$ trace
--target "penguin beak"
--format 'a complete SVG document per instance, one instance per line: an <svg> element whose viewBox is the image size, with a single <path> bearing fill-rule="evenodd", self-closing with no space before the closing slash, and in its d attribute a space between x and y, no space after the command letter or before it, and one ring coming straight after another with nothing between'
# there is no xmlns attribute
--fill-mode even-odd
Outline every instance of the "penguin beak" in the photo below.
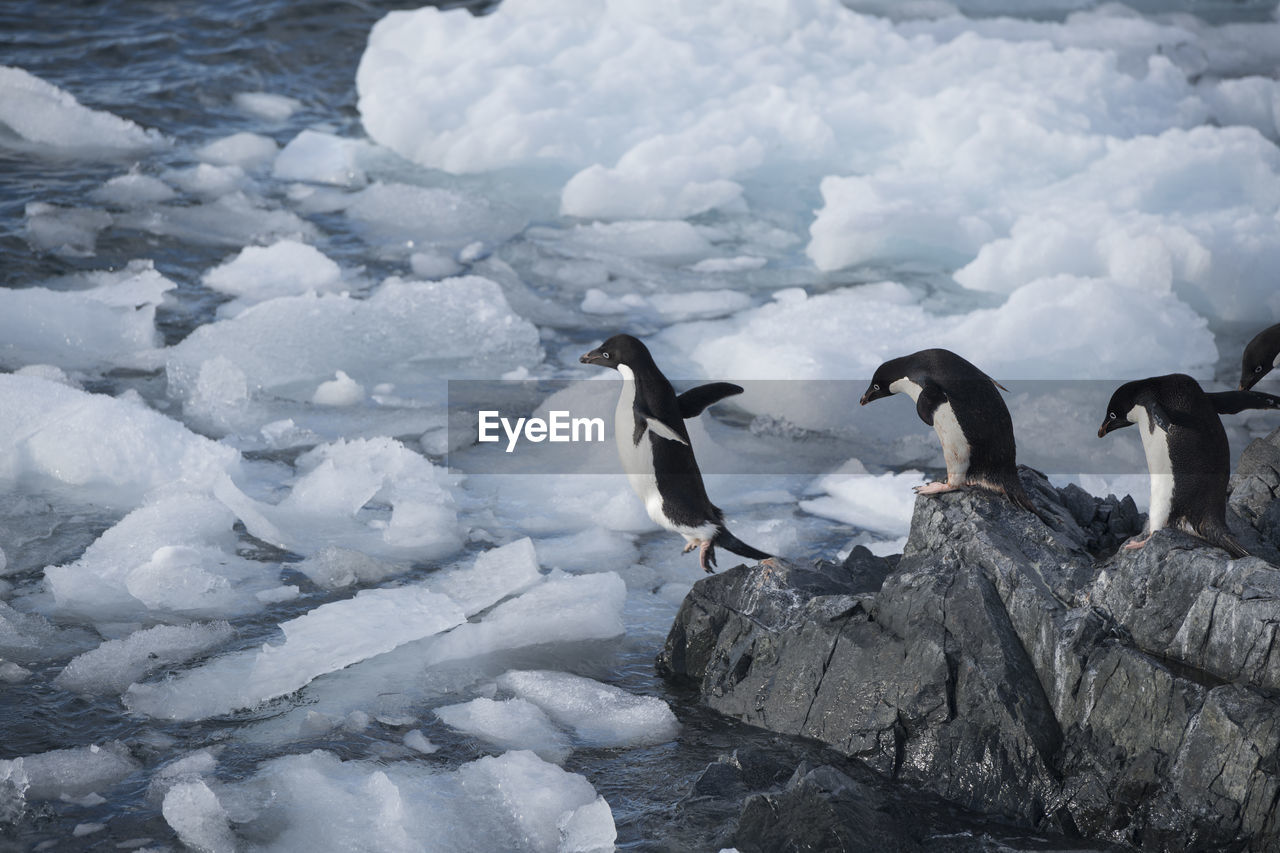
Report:
<svg viewBox="0 0 1280 853"><path fill-rule="evenodd" d="M1132 425L1129 421L1117 418L1115 419L1107 418L1102 424L1098 431L1098 438L1105 437L1109 432Z"/></svg>
<svg viewBox="0 0 1280 853"><path fill-rule="evenodd" d="M600 349L595 349L580 356L579 361L583 364L607 364L601 357L601 353Z"/></svg>

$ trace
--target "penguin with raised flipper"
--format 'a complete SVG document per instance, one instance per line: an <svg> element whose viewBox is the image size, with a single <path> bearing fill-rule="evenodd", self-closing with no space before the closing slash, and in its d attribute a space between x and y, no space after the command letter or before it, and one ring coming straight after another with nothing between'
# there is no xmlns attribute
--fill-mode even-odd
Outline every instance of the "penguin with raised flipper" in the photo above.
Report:
<svg viewBox="0 0 1280 853"><path fill-rule="evenodd" d="M1274 368L1280 366L1280 324L1276 324L1257 334L1246 347L1243 354L1239 390L1248 391Z"/></svg>
<svg viewBox="0 0 1280 853"><path fill-rule="evenodd" d="M875 372L870 385L860 401L862 405L896 393L906 393L916 403L917 413L923 422L934 427L942 445L947 471L947 481L930 483L916 488L918 494L936 494L972 485L1005 494L1018 506L1036 514L1045 520L1024 490L1017 474L1015 442L1010 414L999 392L1003 387L967 360L945 349L928 349L884 362Z"/></svg>
<svg viewBox="0 0 1280 853"><path fill-rule="evenodd" d="M744 390L730 383L714 383L693 388L678 397L643 343L633 336L619 333L579 358L581 362L617 369L624 381L615 414L615 434L622 465L631 485L655 523L686 538L685 552L698 548L700 566L707 572L714 572L716 545L757 562L774 559L768 554L739 541L724 525L723 513L708 498L683 420L697 415L714 402Z"/></svg>
<svg viewBox="0 0 1280 853"><path fill-rule="evenodd" d="M1193 378L1184 374L1172 374L1127 382L1114 391L1098 434L1100 438L1117 429L1138 424L1151 479L1149 519L1145 537L1125 543L1126 550L1143 547L1154 532L1166 527L1176 527L1195 534L1239 558L1248 554L1228 530L1225 513L1230 469L1229 444L1219 415L1260 408L1271 409L1280 408L1280 397L1249 391L1206 393Z"/></svg>

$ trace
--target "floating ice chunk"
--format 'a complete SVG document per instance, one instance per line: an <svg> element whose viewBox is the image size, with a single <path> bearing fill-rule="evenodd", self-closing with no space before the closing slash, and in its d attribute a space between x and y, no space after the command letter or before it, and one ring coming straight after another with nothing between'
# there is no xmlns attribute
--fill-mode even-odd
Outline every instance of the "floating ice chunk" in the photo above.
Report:
<svg viewBox="0 0 1280 853"><path fill-rule="evenodd" d="M419 850L427 842L433 851L504 850L522 853L557 853L561 848L561 822L567 825L578 810L596 804L598 796L588 781L524 751L484 758L444 773L411 761L380 765L340 761L331 754L318 751L265 762L255 777L240 785L243 800L261 803L260 811L246 822L246 831L256 837L270 839L263 847L270 851L333 849ZM572 824L595 826L592 837L603 834L603 815L597 806ZM347 815L346 821L331 821L333 814Z"/></svg>
<svg viewBox="0 0 1280 853"><path fill-rule="evenodd" d="M122 271L77 274L47 283L52 286L0 290L0 360L12 366L41 362L61 368L104 368L108 366L154 367L159 340L154 323L156 307L176 284L157 272L150 261L133 261Z"/></svg>
<svg viewBox="0 0 1280 853"><path fill-rule="evenodd" d="M39 660L62 653L63 644L59 642L59 630L38 614L21 613L4 602L0 602L0 655L10 658L16 658L26 661Z"/></svg>
<svg viewBox="0 0 1280 853"><path fill-rule="evenodd" d="M286 121L302 106L301 102L293 98L277 94L262 92L242 92L234 95L231 102L243 112L264 120L277 123Z"/></svg>
<svg viewBox="0 0 1280 853"><path fill-rule="evenodd" d="M728 273L749 271L763 268L768 262L768 258L746 255L724 258L708 258L698 262L691 267L694 272L707 273Z"/></svg>
<svg viewBox="0 0 1280 853"><path fill-rule="evenodd" d="M294 692L319 676L418 639L442 632L465 621L465 614L450 598L418 586L363 591L350 599L326 604L280 625L285 641L278 645L266 645L260 650L231 654L175 678L152 684L134 684L124 696L132 711L166 719L195 720L257 706L262 702Z"/></svg>
<svg viewBox="0 0 1280 853"><path fill-rule="evenodd" d="M360 376L369 383L420 384L425 371L439 377L494 376L520 365L535 365L543 359L537 329L512 310L499 286L488 279L471 276L427 283L389 278L365 300L339 295L282 297L252 307L231 319L202 325L170 351L167 372L171 388L183 396L189 393L203 361L224 355L244 373L251 387L282 393L292 390L301 400L309 398L317 383L331 378L338 369Z"/></svg>
<svg viewBox="0 0 1280 853"><path fill-rule="evenodd" d="M430 461L391 438L340 441L313 449L297 461L301 474L289 494L276 505L255 502L237 491L221 488L218 493L255 535L278 546L308 555L330 545L354 548L374 557L390 559L436 559L459 549L462 539L446 475ZM390 513L363 510L376 496L391 506Z"/></svg>
<svg viewBox="0 0 1280 853"><path fill-rule="evenodd" d="M635 746L662 743L675 737L679 723L665 702L655 697L637 696L615 687L568 673L548 671L509 671L498 679L499 687L539 707L555 722L573 729L578 739L587 745L605 747Z"/></svg>
<svg viewBox="0 0 1280 853"><path fill-rule="evenodd" d="M814 490L824 492L823 496L799 502L804 511L843 522L883 535L895 537L907 534L916 501L912 487L924 484L926 479L920 472L915 470L871 476L860 460L852 459L836 470L819 478L814 484Z"/></svg>
<svg viewBox="0 0 1280 853"><path fill-rule="evenodd" d="M89 257L95 254L98 233L111 225L113 220L110 214L98 209L64 207L41 202L31 202L26 205L26 238L34 249L69 257Z"/></svg>
<svg viewBox="0 0 1280 853"><path fill-rule="evenodd" d="M560 842L557 853L607 853L614 850L617 837L617 831L611 810L603 797L598 797L594 802L579 807L561 818L557 825L560 832Z"/></svg>
<svg viewBox="0 0 1280 853"><path fill-rule="evenodd" d="M422 754L433 754L439 750L439 746L433 743L419 730L415 729L405 733L403 739L403 743L408 747Z"/></svg>
<svg viewBox="0 0 1280 853"><path fill-rule="evenodd" d="M219 166L208 163L201 163L192 167L167 171L163 176L170 184L187 193L209 201L235 192L252 190L254 185L240 166L236 165Z"/></svg>
<svg viewBox="0 0 1280 853"><path fill-rule="evenodd" d="M503 750L514 749L528 749L547 762L562 763L572 751L565 736L538 706L522 699L498 701L482 697L469 702L439 707L434 710L435 715L449 727L486 741Z"/></svg>
<svg viewBox="0 0 1280 853"><path fill-rule="evenodd" d="M496 548L489 549L478 555L470 567L450 571L430 578L431 589L444 593L460 605L469 616L486 608L506 597L522 591L541 581L538 558L532 541L526 537Z"/></svg>
<svg viewBox="0 0 1280 853"><path fill-rule="evenodd" d="M236 843L226 811L215 794L204 781L196 780L178 784L170 788L164 797L161 811L164 818L186 847L198 853L235 853Z"/></svg>
<svg viewBox="0 0 1280 853"><path fill-rule="evenodd" d="M447 254L428 252L415 252L410 257L410 266L415 276L424 279L441 279L456 275L462 271L463 267L455 258Z"/></svg>
<svg viewBox="0 0 1280 853"><path fill-rule="evenodd" d="M234 635L231 626L226 621L186 626L161 625L135 632L126 638L106 641L98 647L71 660L53 682L61 688L81 693L119 693L148 674L163 667L184 662L226 642Z"/></svg>
<svg viewBox="0 0 1280 853"><path fill-rule="evenodd" d="M630 537L598 526L594 526L582 531L567 536L538 540L537 545L539 561L547 567L577 572L624 568L635 562L638 554Z"/></svg>
<svg viewBox="0 0 1280 853"><path fill-rule="evenodd" d="M378 583L404 571L404 567L371 557L357 551L332 545L320 550L292 567L306 575L312 582L326 589L338 589L357 583Z"/></svg>
<svg viewBox="0 0 1280 853"><path fill-rule="evenodd" d="M0 660L0 681L12 684L19 683L31 675L31 671L13 662Z"/></svg>
<svg viewBox="0 0 1280 853"><path fill-rule="evenodd" d="M371 241L396 244L405 243L411 248L433 246L457 252L479 239L491 245L501 244L525 227L525 218L514 208L504 203L493 202L481 196L448 189L405 184L378 182L356 193L346 211Z"/></svg>
<svg viewBox="0 0 1280 853"><path fill-rule="evenodd" d="M555 239L558 249L589 255L618 255L674 265L693 263L714 252L711 243L696 226L682 221L628 221L579 225L564 233L539 228L532 236L542 240Z"/></svg>
<svg viewBox="0 0 1280 853"><path fill-rule="evenodd" d="M203 162L221 166L238 166L244 169L254 169L274 160L279 150L274 140L269 137L247 132L239 132L213 141L197 149L194 153Z"/></svg>
<svg viewBox="0 0 1280 853"><path fill-rule="evenodd" d="M626 599L626 585L616 573L610 572L579 576L570 576L554 570L545 581L519 596L496 607L481 621L467 623L434 641L424 659L429 664L543 643L613 638L626 633L621 611Z"/></svg>
<svg viewBox="0 0 1280 853"><path fill-rule="evenodd" d="M234 191L220 196L214 201L192 205L166 204L128 211L116 215L115 224L119 227L130 227L156 235L204 245L240 247L256 243L270 242L284 238L313 239L318 233L314 226L290 211L270 206L263 198L241 191Z"/></svg>
<svg viewBox="0 0 1280 853"><path fill-rule="evenodd" d="M359 164L360 154L370 147L368 143L308 129L304 130L288 143L276 158L272 176L281 181L302 181L348 187L363 186L366 180L364 171Z"/></svg>
<svg viewBox="0 0 1280 853"><path fill-rule="evenodd" d="M0 66L0 123L37 150L50 148L79 155L95 155L117 156L160 146L165 143L164 136L153 130L145 130L132 122L109 113L84 107L69 93L19 68Z"/></svg>
<svg viewBox="0 0 1280 853"><path fill-rule="evenodd" d="M321 383L317 388L312 397L312 403L317 405L338 406L353 406L365 400L365 391L364 386L354 380L343 371L337 370L334 379Z"/></svg>
<svg viewBox="0 0 1280 853"><path fill-rule="evenodd" d="M27 800L48 800L62 797L79 798L97 791L105 790L140 769L141 765L129 755L128 750L121 744L113 742L104 744L78 748L56 750L9 760L0 760L0 780L26 777L25 796Z"/></svg>
<svg viewBox="0 0 1280 853"><path fill-rule="evenodd" d="M264 247L250 246L222 264L206 272L201 279L207 287L239 297L242 304L250 304L283 296L299 295L311 292L335 292L343 288L341 267L314 247L289 238Z"/></svg>
<svg viewBox="0 0 1280 853"><path fill-rule="evenodd" d="M78 496L116 508L137 507L150 491L168 488L205 489L238 465L238 452L189 431L185 426L152 410L102 395L90 394L59 384L24 376L0 375L0 481L30 480L51 488L59 484L75 488Z"/></svg>
<svg viewBox="0 0 1280 853"><path fill-rule="evenodd" d="M127 174L118 176L109 180L101 187L90 193L90 198L99 203L122 208L134 208L166 202L176 198L176 192L165 182L155 177L132 171Z"/></svg>
<svg viewBox="0 0 1280 853"><path fill-rule="evenodd" d="M657 293L647 297L632 293L615 298L598 289L592 288L586 292L581 307L586 314L608 314L631 313L651 316L664 322L675 322L722 317L744 310L752 305L751 297L743 293L727 290L693 291L681 293Z"/></svg>
<svg viewBox="0 0 1280 853"><path fill-rule="evenodd" d="M259 611L263 605L254 593L280 584L263 570L263 564L240 557L235 552L237 537L232 528L237 518L219 500L204 494L169 494L130 513L96 540L77 561L45 569L46 583L58 611L106 621L138 618L149 610L191 615L228 615Z"/></svg>

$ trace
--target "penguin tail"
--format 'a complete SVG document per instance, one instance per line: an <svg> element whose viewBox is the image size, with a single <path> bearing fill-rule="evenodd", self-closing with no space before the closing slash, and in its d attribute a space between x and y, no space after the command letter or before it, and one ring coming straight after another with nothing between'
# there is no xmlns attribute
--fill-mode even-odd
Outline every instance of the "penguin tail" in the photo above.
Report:
<svg viewBox="0 0 1280 853"><path fill-rule="evenodd" d="M1041 510L1033 501L1024 488L1016 472L1011 476L1004 478L1004 482L1000 484L1001 490L1016 506L1033 514L1050 527L1054 527L1054 521Z"/></svg>
<svg viewBox="0 0 1280 853"><path fill-rule="evenodd" d="M1202 523L1196 530L1197 534L1213 545L1226 551L1235 559L1251 556L1231 533L1225 524L1215 519L1211 521Z"/></svg>
<svg viewBox="0 0 1280 853"><path fill-rule="evenodd" d="M725 527L721 525L711 542L712 546L718 546L740 556L759 561L772 558L774 555L761 551L739 540Z"/></svg>

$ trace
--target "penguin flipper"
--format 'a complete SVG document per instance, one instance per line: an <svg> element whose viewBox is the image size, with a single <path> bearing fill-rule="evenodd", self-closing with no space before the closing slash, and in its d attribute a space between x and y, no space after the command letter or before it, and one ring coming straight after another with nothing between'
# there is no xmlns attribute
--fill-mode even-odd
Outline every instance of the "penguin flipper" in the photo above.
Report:
<svg viewBox="0 0 1280 853"><path fill-rule="evenodd" d="M694 387L677 396L677 400L682 418L689 419L697 416L711 405L727 397L743 393L744 389L736 384L725 382L717 382Z"/></svg>
<svg viewBox="0 0 1280 853"><path fill-rule="evenodd" d="M1147 407L1150 419L1152 433L1156 427L1166 432L1170 429L1171 421L1167 413L1159 402L1152 402Z"/></svg>
<svg viewBox="0 0 1280 853"><path fill-rule="evenodd" d="M924 423L930 426L934 425L934 413L938 407L948 402L945 392L935 384L930 383L925 385L920 392L917 399L917 414Z"/></svg>
<svg viewBox="0 0 1280 853"><path fill-rule="evenodd" d="M1280 409L1280 397L1262 392L1238 391L1212 392L1207 394L1218 414L1236 414L1247 409Z"/></svg>
<svg viewBox="0 0 1280 853"><path fill-rule="evenodd" d="M645 421L650 431L655 435L662 438L673 441L689 446L689 442L660 420L654 417L648 416Z"/></svg>

